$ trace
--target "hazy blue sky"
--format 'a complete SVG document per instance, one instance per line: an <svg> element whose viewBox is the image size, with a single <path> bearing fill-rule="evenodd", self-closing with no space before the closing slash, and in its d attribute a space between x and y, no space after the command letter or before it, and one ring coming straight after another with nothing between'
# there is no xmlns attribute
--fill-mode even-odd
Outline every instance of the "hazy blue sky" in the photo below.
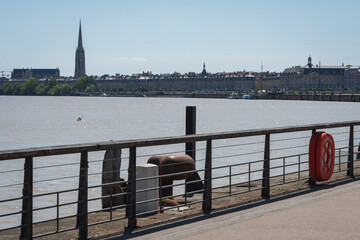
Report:
<svg viewBox="0 0 360 240"><path fill-rule="evenodd" d="M74 65L78 34L79 21L81 17L86 61L86 73L90 75L115 74L129 74L147 71L155 73L178 72L201 72L204 60L209 72L249 70L247 71L260 71L261 61L265 71L281 71L287 67L295 65L305 65L309 54L313 57L313 61L317 63L321 57L322 65L339 65L343 62L347 64L360 65L360 32L359 28L360 18L360 0L334 0L254 0L250 1L210 0L132 0L95 1L87 0L0 0L0 27L1 31L0 46L0 71L9 71L15 68L60 68L61 75L69 76L74 74Z"/></svg>

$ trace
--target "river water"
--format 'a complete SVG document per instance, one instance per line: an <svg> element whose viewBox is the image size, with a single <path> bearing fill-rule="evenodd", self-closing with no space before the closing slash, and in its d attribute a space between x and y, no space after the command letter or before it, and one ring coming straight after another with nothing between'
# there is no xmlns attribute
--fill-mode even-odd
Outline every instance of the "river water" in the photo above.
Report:
<svg viewBox="0 0 360 240"><path fill-rule="evenodd" d="M54 97L0 96L0 150L105 141L148 138L183 135L185 131L185 106L197 106L197 133L207 133L310 124L356 120L360 119L360 103L300 101L220 99L148 98L96 97ZM77 187L78 179L78 165L71 165L63 167L41 168L43 166L79 162L79 155L72 155L38 158L34 160L34 194L49 192ZM0 161L0 200L21 196L23 175L23 171L5 172L11 170L19 170L23 168L24 160ZM89 170L89 185L99 184L101 180L101 171L103 152L93 154L89 157L91 162ZM184 145L170 146L139 150L138 163L145 163L149 155L161 152L183 151ZM240 151L245 152L255 152L263 149L263 144L245 145L233 149L229 148L216 150L213 156L231 155ZM21 201L7 203L0 203L0 214L19 211L21 207ZM20 214L13 217L0 217L0 229L19 224ZM346 145L347 129L336 129L334 136L337 146ZM34 207L47 206L56 203L56 199L52 196L34 199ZM54 209L46 211L34 212L34 221L44 220L55 216ZM75 212L76 205L64 207L59 210L62 217ZM61 195L60 202L76 201L77 194L71 193ZM302 133L303 141L295 144L303 144L302 148L295 151L306 152L309 133ZM234 158L219 158L214 165L224 165L234 163ZM224 140L215 143L214 145L223 146L240 142ZM100 188L90 190L89 196L97 197L101 195ZM94 201L89 204L89 209L99 209L100 201ZM249 138L244 140L242 144L255 141L261 142L264 138ZM278 145L272 143L271 148L289 146L281 140ZM43 179L69 177L65 179L43 182ZM199 150L197 168L201 165L200 159L205 158ZM261 154L254 154L253 159L261 158ZM127 164L125 160L121 168L126 170ZM291 133L280 137L291 138ZM292 150L287 150L287 154L294 154ZM127 152L123 150L123 157L126 158ZM277 156L278 152L272 152L272 156ZM202 149L202 145L198 143L197 148ZM78 117L82 117L82 121L77 121ZM248 161L249 157L239 161ZM126 177L126 171L122 177Z"/></svg>

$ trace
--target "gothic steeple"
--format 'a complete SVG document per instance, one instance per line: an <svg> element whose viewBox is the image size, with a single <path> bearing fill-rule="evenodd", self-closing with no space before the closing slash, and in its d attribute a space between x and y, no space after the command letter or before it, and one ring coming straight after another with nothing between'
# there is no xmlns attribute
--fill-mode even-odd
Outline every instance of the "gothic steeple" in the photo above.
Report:
<svg viewBox="0 0 360 240"><path fill-rule="evenodd" d="M74 77L76 78L81 77L86 75L85 70L85 53L83 48L82 39L81 21L80 19L79 27L78 46L76 50L75 65L75 73Z"/></svg>
<svg viewBox="0 0 360 240"><path fill-rule="evenodd" d="M82 42L82 38L81 23L81 19L80 22L79 29L78 44L78 48L83 48Z"/></svg>

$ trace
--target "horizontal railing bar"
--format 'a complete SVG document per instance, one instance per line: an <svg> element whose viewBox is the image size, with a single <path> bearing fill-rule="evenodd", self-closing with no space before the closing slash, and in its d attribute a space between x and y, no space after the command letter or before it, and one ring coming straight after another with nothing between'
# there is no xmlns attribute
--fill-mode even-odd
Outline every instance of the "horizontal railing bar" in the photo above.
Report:
<svg viewBox="0 0 360 240"><path fill-rule="evenodd" d="M263 188L256 188L254 189L248 190L239 192L235 192L230 195L230 194L218 196L212 198L212 200L215 200L227 197L230 197L236 195L243 194L255 191L261 190Z"/></svg>
<svg viewBox="0 0 360 240"><path fill-rule="evenodd" d="M310 178L308 177L304 178L302 178L298 179L283 183L283 182L277 184L271 185L270 186L270 187L274 187L288 184L297 182L307 180Z"/></svg>
<svg viewBox="0 0 360 240"><path fill-rule="evenodd" d="M233 174L229 175L231 174L227 175L219 175L221 176L217 175L216 177L212 177L212 181L213 180L224 178L227 178L231 176L235 176L235 174ZM253 170L249 172L241 173L236 174L237 175L242 175L251 173L262 172L263 170L264 169L260 169L258 170Z"/></svg>
<svg viewBox="0 0 360 240"><path fill-rule="evenodd" d="M19 214L23 213L23 211L16 211L18 212L13 212L1 215L0 214L0 218L3 217L5 217Z"/></svg>
<svg viewBox="0 0 360 240"><path fill-rule="evenodd" d="M35 170L38 169L50 168L57 167L67 166L74 165L79 165L79 163L77 162L75 163L69 163L59 164L53 165L49 165L37 167L32 168Z"/></svg>
<svg viewBox="0 0 360 240"><path fill-rule="evenodd" d="M346 122L341 122L317 124L299 126L295 126L272 128L256 129L206 134L196 134L170 137L154 138L135 140L105 141L107 142L88 143L68 145L55 146L21 149L0 151L0 160L16 159L30 157L35 157L67 154L85 152L89 152L113 149L120 148L141 147L176 144L182 143L221 139L253 136L257 136L267 134L274 134L285 133L318 129L324 129L360 125L360 121L344 121Z"/></svg>
<svg viewBox="0 0 360 240"><path fill-rule="evenodd" d="M14 170L0 171L0 174L8 173L17 172L22 172L25 170L23 169L14 169Z"/></svg>
<svg viewBox="0 0 360 240"><path fill-rule="evenodd" d="M122 220L128 218L126 217L116 217L118 218L114 218L107 220L97 222L89 223L88 226L93 226L106 223L117 221Z"/></svg>
<svg viewBox="0 0 360 240"><path fill-rule="evenodd" d="M226 168L231 167L229 166L233 167L245 165L251 164L260 163L264 162L264 160L257 160L255 161L247 162L235 164L220 166L212 167L213 170L217 169Z"/></svg>
<svg viewBox="0 0 360 240"><path fill-rule="evenodd" d="M277 178L290 175L301 173L310 171L307 169L304 170L298 171L286 173L285 174L277 175L270 176L270 180L272 178Z"/></svg>
<svg viewBox="0 0 360 240"><path fill-rule="evenodd" d="M17 229L23 226L24 225L19 225L15 226L3 229L0 230L0 235L1 233L2 232L7 231L15 229Z"/></svg>
<svg viewBox="0 0 360 240"><path fill-rule="evenodd" d="M89 211L88 214L107 211L112 211L120 209L125 208L127 205L128 204L123 204L121 205L113 206L110 208L111 207L105 208L104 208L92 211ZM128 206L132 206L130 205L128 205Z"/></svg>
<svg viewBox="0 0 360 240"><path fill-rule="evenodd" d="M301 148L308 147L308 144L305 145L293 146L288 147L280 148L271 149L271 152L276 151L280 151L284 150L291 149Z"/></svg>
<svg viewBox="0 0 360 240"><path fill-rule="evenodd" d="M32 237L34 238L38 238L48 236L55 234L62 233L78 229L76 227L72 227L72 228L61 229L61 230L50 232L45 233L41 234L39 234Z"/></svg>
<svg viewBox="0 0 360 240"><path fill-rule="evenodd" d="M19 198L14 198L10 199L0 200L0 203L8 202L13 201L18 201L24 199L24 197L17 197Z"/></svg>
<svg viewBox="0 0 360 240"><path fill-rule="evenodd" d="M2 185L1 184L0 188L12 187L19 186L23 186L23 183L16 183L16 184Z"/></svg>
<svg viewBox="0 0 360 240"><path fill-rule="evenodd" d="M296 162L284 165L274 166L273 166L268 169L274 169L288 167L299 165L306 164L308 163L308 161L305 161L301 162Z"/></svg>
<svg viewBox="0 0 360 240"><path fill-rule="evenodd" d="M71 176L63 177L48 179L43 179L35 181L32 182L34 183L39 183L53 181L61 180L65 179L76 178L78 177L78 175L75 175Z"/></svg>
<svg viewBox="0 0 360 240"><path fill-rule="evenodd" d="M298 153L298 154L283 156L271 158L270 161L275 160L282 160L284 158L293 158L295 157L308 155L308 153Z"/></svg>
<svg viewBox="0 0 360 240"><path fill-rule="evenodd" d="M57 194L57 193L61 194L59 193L64 193L76 191L80 190L80 188L73 188L75 189L60 190L62 191L52 192L44 193L33 195L33 198L38 197L46 196L51 195Z"/></svg>
<svg viewBox="0 0 360 240"><path fill-rule="evenodd" d="M120 181L112 182L100 184L88 186L88 189L101 187L105 186L116 185L114 184L128 183L132 181L121 181L123 180Z"/></svg>
<svg viewBox="0 0 360 240"><path fill-rule="evenodd" d="M255 151L257 152L253 152L238 154L231 155L219 156L215 156L211 159L220 159L224 158L237 157L241 156L252 155L260 153L263 153L263 151Z"/></svg>

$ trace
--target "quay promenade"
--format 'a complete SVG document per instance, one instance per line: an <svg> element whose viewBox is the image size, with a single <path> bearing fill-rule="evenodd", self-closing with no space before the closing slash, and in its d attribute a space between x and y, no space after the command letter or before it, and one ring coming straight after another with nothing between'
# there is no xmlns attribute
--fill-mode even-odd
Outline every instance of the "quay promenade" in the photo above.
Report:
<svg viewBox="0 0 360 240"><path fill-rule="evenodd" d="M157 234L158 230L150 231L151 227L159 226L160 230L168 230L153 237L169 236L169 238L185 238L203 232L213 237L222 238L226 234L238 237L239 233L252 235L251 228L257 234L278 231L288 228L289 234L310 226L314 233L326 231L327 227L335 231L331 224L335 221L343 235L353 234L351 218L357 215L357 202L360 194L352 195L360 191L358 182L360 171L359 121L340 122L235 131L205 134L193 134L170 137L112 141L43 147L0 151L0 163L19 161L18 166L1 172L2 176L12 176L21 180L1 185L4 190L14 186L21 191L17 196L2 194L0 200L1 208L0 218L4 224L0 224L0 239L73 239L103 239L118 235L117 238L152 237L148 233ZM154 147L161 146L163 151L167 145L185 145L185 152L191 154L198 152L197 160L199 164L196 169L146 177L137 176L137 165L143 157L147 158L160 151ZM310 162L312 152L308 152L309 140L320 133L321 137L331 133L338 145L331 148L333 175L314 187L313 178L309 178ZM149 202L166 203L170 201L176 202L172 206L167 204L138 213L140 204ZM158 180L158 186L139 189L135 183L151 179ZM95 176L102 177L115 172L117 178L109 183L91 181ZM58 181L57 187L46 192L37 190L51 181ZM158 194L143 200L138 197L138 193L159 190ZM162 185L167 177L184 176L184 180L174 183ZM64 167L69 171L69 166L76 171L68 175L60 175L58 170ZM335 197L336 205L320 194L329 190L332 194L327 194ZM315 208L306 211L296 207L308 204ZM120 152L124 155L107 157L108 151ZM121 160L129 164L121 169L117 161ZM257 145L249 152L241 150L251 145ZM195 173L199 174L199 180L190 179ZM225 158L233 159L233 162L219 162ZM43 174L45 169L54 173L48 176ZM114 169L107 169L108 162L114 164ZM141 151L152 146L152 151L146 153ZM74 179L72 184L63 184L70 178ZM163 192L173 187L181 189L174 191ZM108 193L104 191L110 186L116 186ZM13 216L17 217L10 226L9 222ZM271 216L259 223L262 216ZM71 161L63 162L69 154ZM322 172L318 171L315 176L320 178ZM51 157L57 157L55 161L47 161ZM275 212L284 213L284 216L277 216ZM121 173L128 179L119 179ZM95 208L94 203L100 204L101 208ZM69 205L73 205L73 212L69 211ZM178 233L190 234L177 237ZM230 148L235 148L235 152L229 152ZM105 152L104 159L98 158ZM103 169L96 164L103 163ZM255 154L254 160L248 156ZM170 155L179 153L173 150ZM194 183L203 183L195 187ZM305 195L305 200L298 199ZM251 232L242 233L243 229ZM292 208L299 211L293 213ZM69 194L72 198L65 198Z"/></svg>
<svg viewBox="0 0 360 240"><path fill-rule="evenodd" d="M211 215L198 217L162 226L140 231L135 231L130 234L120 235L107 238L108 239L125 239L129 238L136 239L234 239L348 239L358 239L360 235L360 230L358 227L360 223L360 207L358 204L360 197L360 178L355 178L296 193L239 207L212 213Z"/></svg>

